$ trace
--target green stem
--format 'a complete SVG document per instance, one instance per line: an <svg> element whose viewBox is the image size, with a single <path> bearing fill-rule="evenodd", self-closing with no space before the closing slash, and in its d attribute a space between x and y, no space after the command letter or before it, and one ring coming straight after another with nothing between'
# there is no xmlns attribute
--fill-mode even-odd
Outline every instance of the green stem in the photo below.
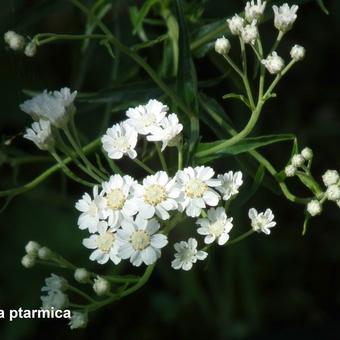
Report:
<svg viewBox="0 0 340 340"><path fill-rule="evenodd" d="M168 168L163 154L161 150L160 144L157 141L156 143L156 147L157 151L162 167L164 171L168 173Z"/></svg>
<svg viewBox="0 0 340 340"><path fill-rule="evenodd" d="M67 284L67 286L68 290L72 291L76 293L92 303L96 303L96 301L91 297L87 294L79 289L69 284Z"/></svg>
<svg viewBox="0 0 340 340"><path fill-rule="evenodd" d="M251 235L255 232L253 229L250 229L250 230L244 233L238 237L234 239L227 242L226 245L226 246L234 244L239 242L243 240Z"/></svg>
<svg viewBox="0 0 340 340"><path fill-rule="evenodd" d="M146 171L150 174L154 174L155 172L151 169L144 163L136 158L134 159L132 159L135 163Z"/></svg>
<svg viewBox="0 0 340 340"><path fill-rule="evenodd" d="M183 144L182 142L177 146L178 152L178 170L182 170L183 166Z"/></svg>
<svg viewBox="0 0 340 340"><path fill-rule="evenodd" d="M47 44L54 41L63 40L74 40L95 39L104 39L106 35L100 34L87 34L75 35L65 34L45 33L40 33L42 34L37 34L33 39L37 45L37 46L41 46L45 44Z"/></svg>

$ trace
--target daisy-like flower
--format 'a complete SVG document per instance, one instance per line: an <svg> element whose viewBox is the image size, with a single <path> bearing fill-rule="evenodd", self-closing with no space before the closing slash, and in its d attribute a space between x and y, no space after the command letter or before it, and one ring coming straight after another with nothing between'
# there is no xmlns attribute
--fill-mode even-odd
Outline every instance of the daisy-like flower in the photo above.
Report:
<svg viewBox="0 0 340 340"><path fill-rule="evenodd" d="M46 292L53 291L64 291L68 288L67 287L68 284L66 279L62 277L52 273L51 276L45 279L45 286L42 287L41 291L48 291Z"/></svg>
<svg viewBox="0 0 340 340"><path fill-rule="evenodd" d="M208 253L201 250L197 250L197 244L198 246L197 240L193 238L189 238L187 242L183 241L173 244L176 251L175 255L175 259L172 261L171 266L177 270L182 269L188 272L192 268L193 264L197 262L197 260L203 260L207 258Z"/></svg>
<svg viewBox="0 0 340 340"><path fill-rule="evenodd" d="M94 250L93 251L90 256L90 260L96 261L100 264L104 264L111 260L115 264L120 264L121 259L118 255L119 246L120 244L116 234L116 229L109 227L106 221L100 221L98 225L98 233L90 236L90 237L83 240L83 244L86 248Z"/></svg>
<svg viewBox="0 0 340 340"><path fill-rule="evenodd" d="M134 196L131 205L135 206L138 211L138 216L144 219L148 219L152 217L156 214L160 219L165 220L170 218L168 211L174 210L178 208L177 200L180 194L180 190L177 185L175 178L170 179L165 171L159 171L153 175L147 176L143 181L143 185L137 184L134 188Z"/></svg>
<svg viewBox="0 0 340 340"><path fill-rule="evenodd" d="M233 173L233 171L230 171L226 173L217 177L221 182L221 185L215 189L217 189L221 194L224 201L228 200L239 193L239 189L242 184L243 184L242 173L241 171L236 171L238 172Z"/></svg>
<svg viewBox="0 0 340 340"><path fill-rule="evenodd" d="M70 330L71 329L85 328L88 322L88 317L87 313L85 313L77 311L73 311L72 314L71 318L68 325L70 326Z"/></svg>
<svg viewBox="0 0 340 340"><path fill-rule="evenodd" d="M48 150L53 146L54 142L54 140L51 131L51 124L50 122L46 120L41 119L37 122L32 123L31 128L26 128L26 133L23 137L27 139L32 141L39 149L44 150Z"/></svg>
<svg viewBox="0 0 340 340"><path fill-rule="evenodd" d="M270 228L274 227L276 224L275 220L273 222L274 216L272 212L271 209L268 209L264 212L258 213L256 209L252 208L249 211L248 215L251 220L251 225L254 231L258 232L262 232L268 235L270 234Z"/></svg>
<svg viewBox="0 0 340 340"><path fill-rule="evenodd" d="M234 218L228 218L224 208L220 207L216 208L212 208L208 210L207 214L207 218L198 219L196 223L201 226L197 230L198 234L205 235L204 243L208 244L212 244L216 239L219 245L224 245L228 241L229 237L229 233L233 226L232 222Z"/></svg>
<svg viewBox="0 0 340 340"><path fill-rule="evenodd" d="M81 230L88 229L90 233L94 233L97 231L97 227L99 222L103 217L103 211L106 206L106 202L104 198L98 192L98 186L93 187L93 200L88 193L85 193L80 200L77 201L75 206L78 211L82 212L78 219L78 225Z"/></svg>
<svg viewBox="0 0 340 340"><path fill-rule="evenodd" d="M107 129L106 134L101 138L103 148L111 159L120 159L126 154L132 159L136 158L137 154L135 150L138 138L138 134L134 128L125 122L113 125L111 128Z"/></svg>
<svg viewBox="0 0 340 340"><path fill-rule="evenodd" d="M267 58L262 60L261 62L266 68L270 74L276 74L280 72L283 69L284 65L284 61L275 51L268 55Z"/></svg>
<svg viewBox="0 0 340 340"><path fill-rule="evenodd" d="M275 4L273 7L274 15L274 26L280 31L284 33L290 30L292 27L297 17L296 13L298 9L298 5L292 5L291 7L286 3L279 7L278 8Z"/></svg>
<svg viewBox="0 0 340 340"><path fill-rule="evenodd" d="M131 201L134 187L137 185L137 181L131 177L127 175L123 176L123 177L117 174L110 177L109 181L102 183L102 194L105 200L106 205L103 211L104 219L108 218L108 224L113 227L119 224L122 219L126 217L135 215L137 213L137 209Z"/></svg>
<svg viewBox="0 0 340 340"><path fill-rule="evenodd" d="M168 243L167 236L156 232L160 229L160 224L154 219L148 220L144 220L138 217L135 220L131 219L126 219L122 221L122 229L117 231L117 234L121 242L121 245L119 251L119 256L123 259L130 259L130 262L135 266L139 266L143 263L150 265L156 262L156 261L161 255L161 248L165 247Z"/></svg>
<svg viewBox="0 0 340 340"><path fill-rule="evenodd" d="M254 44L258 36L258 31L257 24L256 20L253 20L252 23L245 26L241 29L241 37L244 43L247 44Z"/></svg>
<svg viewBox="0 0 340 340"><path fill-rule="evenodd" d="M77 90L72 93L69 88L63 88L59 91L49 92L45 91L20 105L20 109L31 116L34 120L42 119L49 120L51 124L59 128L63 127L67 124L70 114L74 111L70 108L73 107L73 102L77 94Z"/></svg>
<svg viewBox="0 0 340 340"><path fill-rule="evenodd" d="M240 16L237 14L235 14L231 19L227 19L227 23L229 27L230 32L234 35L240 35L242 30L244 26L244 19Z"/></svg>
<svg viewBox="0 0 340 340"><path fill-rule="evenodd" d="M213 188L221 185L221 181L217 179L213 179L214 174L214 170L210 167L199 166L194 168L189 167L177 172L176 179L182 190L179 200L179 210L184 211L185 209L187 215L191 217L196 217L200 215L201 209L207 206L217 206L220 196Z"/></svg>
<svg viewBox="0 0 340 340"><path fill-rule="evenodd" d="M258 20L263 14L266 6L266 2L261 0L257 0L256 2L253 0L247 2L245 8L245 17L248 22L252 22L254 20Z"/></svg>
<svg viewBox="0 0 340 340"><path fill-rule="evenodd" d="M126 114L128 118L126 121L129 125L133 126L138 133L142 135L146 135L150 133L152 128L159 126L161 122L166 115L168 111L168 107L159 101L154 99L150 99L146 105L140 105L134 108L131 108L127 110Z"/></svg>
<svg viewBox="0 0 340 340"><path fill-rule="evenodd" d="M178 138L180 134L183 129L183 125L180 123L176 114L170 114L162 120L159 126L154 126L150 129L150 133L147 137L147 141L155 141L153 142L161 141L162 145L161 152L168 146L176 146L178 143Z"/></svg>
<svg viewBox="0 0 340 340"><path fill-rule="evenodd" d="M40 297L42 302L42 306L41 309L45 310L49 310L53 308L55 309L53 310L61 310L67 307L69 303L69 300L67 295L61 291L59 290L50 290L47 295L44 295Z"/></svg>

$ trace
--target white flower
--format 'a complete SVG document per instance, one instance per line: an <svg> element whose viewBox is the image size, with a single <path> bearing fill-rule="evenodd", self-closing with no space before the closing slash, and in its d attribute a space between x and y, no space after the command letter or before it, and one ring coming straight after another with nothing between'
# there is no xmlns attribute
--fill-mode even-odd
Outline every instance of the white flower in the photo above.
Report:
<svg viewBox="0 0 340 340"><path fill-rule="evenodd" d="M291 50L290 53L291 58L296 61L299 61L303 59L305 55L305 48L301 46L297 45L294 45Z"/></svg>
<svg viewBox="0 0 340 340"><path fill-rule="evenodd" d="M211 187L218 187L221 185L221 181L217 179L211 179L214 175L214 170L210 167L199 166L194 168L189 167L177 172L176 177L177 181L181 188L182 192L179 202L179 210L184 211L185 209L187 215L191 217L196 217L200 215L201 209L206 207L206 205L211 206L217 206L220 198L220 195Z"/></svg>
<svg viewBox="0 0 340 340"><path fill-rule="evenodd" d="M82 243L87 248L93 250L90 256L90 260L95 261L100 264L105 264L110 260L116 265L120 263L121 259L118 255L118 252L120 244L118 240L117 241L116 229L109 227L106 221L100 221L98 224L98 233L92 235L88 238L84 239Z"/></svg>
<svg viewBox="0 0 340 340"><path fill-rule="evenodd" d="M292 5L291 7L286 3L279 7L278 8L275 4L273 7L274 15L274 26L280 31L284 33L290 30L292 27L297 17L296 13L298 9L298 5Z"/></svg>
<svg viewBox="0 0 340 340"><path fill-rule="evenodd" d="M244 43L249 44L254 44L258 36L258 32L257 23L255 19L252 23L247 25L242 28L241 33L241 37Z"/></svg>
<svg viewBox="0 0 340 340"><path fill-rule="evenodd" d="M9 31L4 34L4 39L5 41L9 46L12 50L17 51L23 49L25 45L25 38L21 35L20 35L13 31Z"/></svg>
<svg viewBox="0 0 340 340"><path fill-rule="evenodd" d="M340 199L340 187L336 184L332 184L334 185L331 185L327 188L326 193L327 198L332 201L336 201Z"/></svg>
<svg viewBox="0 0 340 340"><path fill-rule="evenodd" d="M276 224L275 220L273 222L274 216L271 210L272 209L268 209L264 212L258 213L255 208L251 208L249 211L248 215L251 220L251 225L254 231L261 232L262 232L268 235L270 234L270 228L274 227Z"/></svg>
<svg viewBox="0 0 340 340"><path fill-rule="evenodd" d="M85 328L88 322L88 317L87 313L80 312L76 311L73 311L72 314L71 319L69 322L70 329L72 329Z"/></svg>
<svg viewBox="0 0 340 340"><path fill-rule="evenodd" d="M245 8L245 17L248 22L252 22L254 20L258 20L263 14L266 6L266 2L261 0L257 0L256 2L253 0L247 2Z"/></svg>
<svg viewBox="0 0 340 340"><path fill-rule="evenodd" d="M318 200L311 200L307 205L307 210L310 215L313 216L319 215L322 211L322 206Z"/></svg>
<svg viewBox="0 0 340 340"><path fill-rule="evenodd" d="M171 265L175 270L182 269L188 272L192 268L193 264L197 262L197 260L203 260L207 258L208 253L201 250L197 251L197 240L193 238L188 238L188 242L182 241L173 245L176 251L175 255L175 259L172 261Z"/></svg>
<svg viewBox="0 0 340 340"><path fill-rule="evenodd" d="M268 55L267 58L262 60L261 63L265 66L269 73L273 74L277 74L278 73L283 69L284 65L284 61L275 51Z"/></svg>
<svg viewBox="0 0 340 340"><path fill-rule="evenodd" d="M42 287L41 291L48 291L46 292L53 291L64 291L68 288L67 287L68 284L66 279L62 277L52 273L51 276L45 279L45 286Z"/></svg>
<svg viewBox="0 0 340 340"><path fill-rule="evenodd" d="M37 122L32 123L31 128L26 128L26 133L23 137L34 142L37 147L42 150L50 150L54 143L54 141L51 130L51 124L48 120L41 119Z"/></svg>
<svg viewBox="0 0 340 340"><path fill-rule="evenodd" d="M244 19L240 16L237 14L235 14L231 19L227 19L227 21L229 28L230 32L234 35L238 35L242 33L241 32L244 26Z"/></svg>
<svg viewBox="0 0 340 340"><path fill-rule="evenodd" d="M159 126L161 122L166 115L168 111L168 107L159 101L154 99L150 99L146 105L140 105L134 108L131 108L127 110L126 114L128 118L126 122L130 125L134 127L139 134L146 135L150 133L152 128L156 126Z"/></svg>
<svg viewBox="0 0 340 340"><path fill-rule="evenodd" d="M35 256L31 254L27 254L22 257L21 262L22 266L28 269L33 267L35 265L36 261L36 256Z"/></svg>
<svg viewBox="0 0 340 340"><path fill-rule="evenodd" d="M218 38L215 42L215 51L220 54L222 55L226 55L229 53L231 46L229 40L227 39L223 36L222 38Z"/></svg>
<svg viewBox="0 0 340 340"><path fill-rule="evenodd" d="M41 247L37 242L33 241L29 241L26 245L25 248L25 250L28 255L37 256L38 252Z"/></svg>
<svg viewBox="0 0 340 340"><path fill-rule="evenodd" d="M198 219L196 224L202 226L196 230L201 235L206 235L204 241L206 244L210 244L217 240L218 245L224 245L228 241L229 237L229 233L233 226L232 222L234 218L228 218L224 208L220 207L216 209L212 208L207 211L208 218Z"/></svg>
<svg viewBox="0 0 340 340"><path fill-rule="evenodd" d="M176 146L178 142L178 138L183 128L183 125L179 123L178 116L174 113L170 114L161 121L159 126L154 126L150 128L150 135L146 136L148 141L161 141L162 145L161 152L168 146Z"/></svg>
<svg viewBox="0 0 340 340"><path fill-rule="evenodd" d="M287 177L291 177L295 176L297 169L296 167L290 164L291 165L287 165L285 168L285 170L284 170Z"/></svg>
<svg viewBox="0 0 340 340"><path fill-rule="evenodd" d="M32 118L36 120L41 119L49 120L51 124L59 128L64 127L67 123L70 115L73 111L72 106L74 100L77 94L77 90L71 93L69 88L63 88L59 91L49 92L45 91L20 105L20 109L26 113L32 116Z"/></svg>
<svg viewBox="0 0 340 340"><path fill-rule="evenodd" d="M130 262L135 266L140 266L143 262L147 265L153 264L161 255L160 249L166 246L168 242L167 237L162 234L156 234L160 227L159 223L154 219L148 220L144 220L137 217L134 222L132 219L128 220L127 219L122 222L122 229L117 232L118 236L122 243L119 252L120 257L123 259L130 259Z"/></svg>
<svg viewBox="0 0 340 340"><path fill-rule="evenodd" d="M98 276L94 279L93 289L98 296L101 296L108 295L111 289L111 286L109 281L102 277Z"/></svg>
<svg viewBox="0 0 340 340"><path fill-rule="evenodd" d="M55 290L50 290L47 295L41 296L42 305L41 309L45 310L54 308L54 310L61 310L65 308L69 304L69 300L67 295L62 292L58 290L54 291Z"/></svg>
<svg viewBox="0 0 340 340"><path fill-rule="evenodd" d="M109 181L102 183L103 189L101 193L105 200L105 207L103 210L104 219L108 218L108 224L113 227L119 224L122 219L128 216L132 216L137 213L137 209L134 205L131 200L133 193L134 188L138 182L131 177L127 175L123 176L123 177L117 174L110 177Z"/></svg>
<svg viewBox="0 0 340 340"><path fill-rule="evenodd" d="M327 187L332 186L330 185L336 184L339 180L339 174L337 170L328 170L323 174L322 178L325 185Z"/></svg>
<svg viewBox="0 0 340 340"><path fill-rule="evenodd" d="M300 154L297 154L293 155L293 156L291 160L292 165L296 167L301 167L305 162L305 158Z"/></svg>
<svg viewBox="0 0 340 340"><path fill-rule="evenodd" d="M310 148L306 147L301 151L301 154L305 160L309 161L310 160L313 158L313 152Z"/></svg>
<svg viewBox="0 0 340 340"><path fill-rule="evenodd" d="M103 146L104 150L108 153L109 158L114 159L120 159L126 154L132 159L136 158L137 154L135 150L138 138L138 135L135 129L127 123L124 122L113 125L112 128L107 129L106 133L101 139Z"/></svg>
<svg viewBox="0 0 340 340"><path fill-rule="evenodd" d="M100 219L103 218L103 210L106 206L106 202L102 195L98 195L98 186L93 187L93 200L88 193L85 193L80 200L78 200L75 206L77 210L82 212L78 219L78 225L81 230L88 229L91 234L97 231L97 227Z"/></svg>
<svg viewBox="0 0 340 340"><path fill-rule="evenodd" d="M36 53L37 49L37 46L35 42L32 41L28 43L25 48L24 53L27 57L34 57Z"/></svg>
<svg viewBox="0 0 340 340"><path fill-rule="evenodd" d="M161 220L166 220L170 218L168 211L174 210L178 208L177 200L180 194L180 190L176 184L175 179L170 179L165 171L160 171L152 175L147 176L143 181L143 185L139 184L135 186L134 197L132 200L132 204L139 211L138 216L145 220L151 218L156 214Z"/></svg>
<svg viewBox="0 0 340 340"><path fill-rule="evenodd" d="M239 193L239 189L243 182L242 176L242 172L238 171L234 173L232 172L234 171L230 171L222 175L218 175L217 178L221 181L221 185L216 188L221 194L223 198L223 200L228 200Z"/></svg>
<svg viewBox="0 0 340 340"><path fill-rule="evenodd" d="M77 268L74 272L74 279L79 283L85 283L89 282L90 277L90 273L84 268Z"/></svg>

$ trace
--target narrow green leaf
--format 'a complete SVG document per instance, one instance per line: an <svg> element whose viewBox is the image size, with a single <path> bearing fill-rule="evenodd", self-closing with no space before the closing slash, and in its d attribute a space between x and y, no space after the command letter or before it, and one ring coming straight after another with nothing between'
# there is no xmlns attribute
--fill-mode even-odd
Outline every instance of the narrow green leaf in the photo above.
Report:
<svg viewBox="0 0 340 340"><path fill-rule="evenodd" d="M317 2L322 11L327 15L329 15L329 11L328 10L324 4L323 0L317 0Z"/></svg>
<svg viewBox="0 0 340 340"><path fill-rule="evenodd" d="M148 0L144 2L144 3L140 10L139 10L137 15L135 18L133 34L135 34L139 32L142 28L143 22L145 18L148 14L151 9L158 1L159 0Z"/></svg>
<svg viewBox="0 0 340 340"><path fill-rule="evenodd" d="M301 172L298 172L297 175L302 183L311 190L314 195L316 196L322 192L322 191L318 183L312 178L306 174Z"/></svg>

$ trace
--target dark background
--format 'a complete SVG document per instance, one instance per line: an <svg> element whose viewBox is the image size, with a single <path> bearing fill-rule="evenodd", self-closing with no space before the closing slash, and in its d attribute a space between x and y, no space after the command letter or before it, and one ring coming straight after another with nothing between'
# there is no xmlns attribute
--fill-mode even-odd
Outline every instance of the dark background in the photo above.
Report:
<svg viewBox="0 0 340 340"><path fill-rule="evenodd" d="M189 273L173 271L169 266L173 253L169 246L147 286L133 295L92 316L87 329L79 331L70 331L64 322L40 320L1 321L0 339L94 339L242 339L338 339L340 335L339 217L339 208L334 204L327 204L322 215L313 219L306 236L301 236L305 207L295 205L266 188L262 188L243 206L230 209L235 221L234 236L247 229L247 211L252 206L263 209L269 206L275 213L278 224L270 236L256 235L236 245L211 251L208 262L198 265ZM83 54L78 42L57 43L39 48L36 58L28 58L7 49L2 42L0 48L0 132L2 140L0 147L0 190L26 183L52 164L48 157L18 135L8 147L4 142L22 131L30 122L30 118L19 110L18 106L26 97L23 88L38 91L68 86L83 92L96 92L104 88L104 103L77 103L78 110L77 123L84 136L89 140L101 134L109 124L120 119L126 107L142 102L158 93L143 71L125 56L120 55L120 66L117 73L112 69L112 62L103 47L93 42ZM306 1L299 10L297 21L278 50L287 60L291 45L298 43L306 47L307 53L305 60L297 65L278 86L278 97L268 103L257 126L257 134L296 133L301 147L309 145L315 152L313 172L320 181L323 172L329 168L339 169L340 114L339 107L340 1L324 1L330 13L325 15L315 1ZM39 266L27 271L20 264L26 242L32 239L55 250L79 265L99 269L89 263L87 250L80 245L84 234L76 226L77 213L73 205L84 190L57 172L33 190L15 198L0 216L1 233L0 308L39 308L40 287L52 269ZM65 1L2 1L0 5L0 34L12 29L31 37L38 32L81 33L84 29L83 16ZM202 24L229 17L242 9L242 1L211 0L206 2L191 1L190 4L204 4L205 10L198 20L186 13L191 33ZM113 1L113 8L106 17L105 21L127 46L140 41L133 35L128 13L128 4L140 6L142 2ZM234 80L227 78L204 90L221 103L240 130L248 116L242 106L232 101L221 101L222 94L235 90ZM210 80L221 75L214 61L217 57L212 50L203 58L195 58L199 81ZM288 161L291 146L282 143L261 150L281 170ZM246 156L241 156L242 165L232 158L227 158L214 165L220 171L242 169L251 160ZM162 45L139 52L158 70ZM261 33L268 49L276 34L271 19L261 26ZM117 99L115 89L127 85L129 89L144 88L142 93L127 92ZM305 196L305 189L291 180L287 182L296 195ZM201 133L204 140L215 139L210 129L204 125ZM233 57L237 60L237 40L231 39ZM252 182L251 176L247 174L243 190L247 191ZM184 237L188 232L179 230L173 239ZM122 269L127 273L139 273L128 265ZM164 33L164 28L160 27L149 34ZM148 17L159 18L155 9ZM277 190L275 182L268 183ZM72 281L71 273L64 273Z"/></svg>

